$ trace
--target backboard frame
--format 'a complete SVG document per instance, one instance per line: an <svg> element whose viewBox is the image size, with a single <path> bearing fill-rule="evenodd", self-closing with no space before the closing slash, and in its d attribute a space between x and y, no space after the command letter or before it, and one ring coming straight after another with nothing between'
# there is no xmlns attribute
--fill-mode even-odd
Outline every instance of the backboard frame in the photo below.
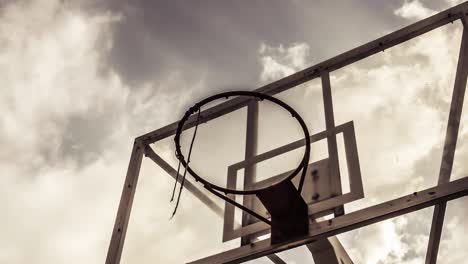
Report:
<svg viewBox="0 0 468 264"><path fill-rule="evenodd" d="M326 94L330 87L329 78L329 73L409 40L452 22L460 20L464 27L447 128L439 178L438 186L348 214L338 216L332 220L311 224L309 236L282 245L270 246L267 239L216 255L217 262L209 263L236 263L262 256L331 236L346 231L420 209L429 206L435 206L426 260L428 264L436 263L439 244L445 212L446 201L468 195L468 176L458 180L450 182L450 175L452 168L468 74L468 2L465 2L370 42L349 51L257 89L255 91L271 95L279 93L316 78L321 78L324 91L324 98L330 96L329 103L325 103L325 114L332 112L331 95ZM174 175L170 166L163 167L164 161L153 151L149 145L173 135L177 128L177 122L136 138L133 147L107 255L106 264L119 264L121 256L142 160L143 155L147 155L164 169ZM235 98L201 112L201 122L205 122L249 105L250 100L243 98ZM209 197L199 191L195 185L186 183L186 188L197 194L200 199L208 204L219 215L221 209L213 205ZM196 123L195 118L189 118L184 129L192 128ZM327 115L326 119L327 129L333 124L333 115Z"/></svg>

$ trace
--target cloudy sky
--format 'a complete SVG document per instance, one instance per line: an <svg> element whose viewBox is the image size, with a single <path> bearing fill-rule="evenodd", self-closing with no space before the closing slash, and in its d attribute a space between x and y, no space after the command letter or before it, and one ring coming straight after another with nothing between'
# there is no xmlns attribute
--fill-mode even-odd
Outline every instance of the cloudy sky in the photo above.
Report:
<svg viewBox="0 0 468 264"><path fill-rule="evenodd" d="M82 1L50 0L22 1L0 0L0 202L2 234L0 241L0 263L104 263L132 144L135 137L177 120L189 105L201 98L222 91L237 89L253 89L374 39L460 2L455 0L260 1ZM461 35L461 22L456 22L331 74L337 124L353 120L355 124L366 198L345 208L350 211L398 197L436 184ZM169 222L172 206L168 201L173 182L151 162L144 160L122 259L123 263L182 263L234 245L221 245L221 220L185 192L177 216ZM423 263L433 208L429 208L338 236L356 263ZM449 204L439 255L445 264L464 263L468 257L465 235L468 230L466 198ZM313 81L294 90L283 93L278 96L296 107L306 118L311 131L318 132L324 128L318 82ZM452 179L468 175L468 105L465 101ZM303 247L280 254L289 263L302 263L312 260ZM264 133L266 140L260 142L259 149L271 147L271 133ZM157 147L166 158L173 153L167 143ZM265 258L251 263L270 263Z"/></svg>

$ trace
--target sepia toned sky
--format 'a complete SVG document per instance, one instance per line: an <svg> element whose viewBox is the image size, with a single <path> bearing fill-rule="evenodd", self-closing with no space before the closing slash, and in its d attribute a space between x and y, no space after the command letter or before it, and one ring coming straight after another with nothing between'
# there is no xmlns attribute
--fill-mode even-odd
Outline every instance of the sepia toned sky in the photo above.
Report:
<svg viewBox="0 0 468 264"><path fill-rule="evenodd" d="M0 238L0 263L104 263L132 145L133 138L178 120L187 107L202 98L221 91L256 88L336 55L459 3L455 0L262 1L142 1L40 0L22 1L0 0L0 188L0 203L2 234ZM331 82L337 124L354 120L366 198L346 206L348 212L436 185L461 36L461 22L457 22L332 73ZM237 241L221 245L222 221L185 191L176 218L168 221L174 205L169 203L173 182L161 169L145 159L143 166L121 263L182 263L238 245ZM423 210L343 234L339 238L355 263L424 263L433 208ZM468 256L465 235L468 230L468 198L449 202L439 255L444 264L464 263ZM313 133L324 129L319 83L314 81L277 96L299 109ZM468 104L465 99L452 179L468 176ZM312 263L310 253L304 247L278 254L288 263ZM169 140L156 148L175 165ZM243 149L225 148L211 158L217 161L230 153L242 153ZM260 147L268 148L275 139L266 129ZM205 129L205 146L214 147L216 138ZM235 137L237 132L221 125L222 134ZM200 150L199 161L211 153ZM266 258L248 263L270 263ZM278 120L265 118L267 125Z"/></svg>

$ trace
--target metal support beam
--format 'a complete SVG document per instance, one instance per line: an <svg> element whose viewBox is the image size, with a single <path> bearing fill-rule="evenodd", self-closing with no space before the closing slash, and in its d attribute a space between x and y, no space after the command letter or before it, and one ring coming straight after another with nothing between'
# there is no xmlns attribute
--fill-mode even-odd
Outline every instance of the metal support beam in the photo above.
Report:
<svg viewBox="0 0 468 264"><path fill-rule="evenodd" d="M128 224L133 201L136 189L140 169L143 156L144 148L138 141L135 141L129 163L127 173L124 184L117 214L107 255L105 264L119 264L125 239Z"/></svg>
<svg viewBox="0 0 468 264"><path fill-rule="evenodd" d="M293 248L321 239L366 226L375 223L432 206L439 203L459 198L468 195L468 175L467 177L421 191L373 206L340 216L336 218L316 223L311 223L309 227L309 236L282 244L275 245L271 245L269 239L264 240L248 245L204 258L190 263L196 264L209 263L209 264L222 263L240 263L273 253Z"/></svg>
<svg viewBox="0 0 468 264"><path fill-rule="evenodd" d="M250 160L257 154L258 132L258 101L251 101L247 107L246 139L245 152L245 160L250 164L245 167L244 174L244 189L251 188L254 184L256 180L256 163L250 163ZM242 212L242 227L252 223L254 219L252 219L251 215L243 211ZM250 208L254 208L252 206L254 195L243 195L243 205ZM241 245L249 244L252 240L250 236L246 236L241 238Z"/></svg>
<svg viewBox="0 0 468 264"><path fill-rule="evenodd" d="M465 92L467 83L468 71L468 26L463 23L464 27L463 32L459 55L457 68L448 121L442 158L439 175L438 184L443 184L449 182L453 166L454 158L458 136L460 121L461 117ZM446 203L443 203L435 205L427 253L426 254L426 264L436 264L438 253L443 225L446 208ZM462 22L466 22L466 17L464 17Z"/></svg>
<svg viewBox="0 0 468 264"><path fill-rule="evenodd" d="M339 165L338 154L337 142L336 138L336 134L328 134L327 139L328 155L330 163L330 176L329 183L332 187L333 195L337 196L342 195L341 181ZM334 117L332 96L330 80L328 72L323 72L321 76L322 84L322 92L323 96L324 110L326 125L326 130L332 130L335 126L335 122ZM339 216L344 214L344 206L342 205L334 209L334 215Z"/></svg>

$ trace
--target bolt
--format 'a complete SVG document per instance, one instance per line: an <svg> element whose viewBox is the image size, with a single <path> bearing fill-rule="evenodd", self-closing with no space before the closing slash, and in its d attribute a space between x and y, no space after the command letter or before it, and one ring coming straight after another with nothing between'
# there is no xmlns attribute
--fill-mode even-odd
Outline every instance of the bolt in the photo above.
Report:
<svg viewBox="0 0 468 264"><path fill-rule="evenodd" d="M336 213L340 215L343 214L343 207L339 207L336 209Z"/></svg>
<svg viewBox="0 0 468 264"><path fill-rule="evenodd" d="M320 195L319 193L315 193L312 197L313 200L319 200L317 199L321 196Z"/></svg>
<svg viewBox="0 0 468 264"><path fill-rule="evenodd" d="M314 169L311 173L313 179L316 180L318 177L318 170Z"/></svg>

